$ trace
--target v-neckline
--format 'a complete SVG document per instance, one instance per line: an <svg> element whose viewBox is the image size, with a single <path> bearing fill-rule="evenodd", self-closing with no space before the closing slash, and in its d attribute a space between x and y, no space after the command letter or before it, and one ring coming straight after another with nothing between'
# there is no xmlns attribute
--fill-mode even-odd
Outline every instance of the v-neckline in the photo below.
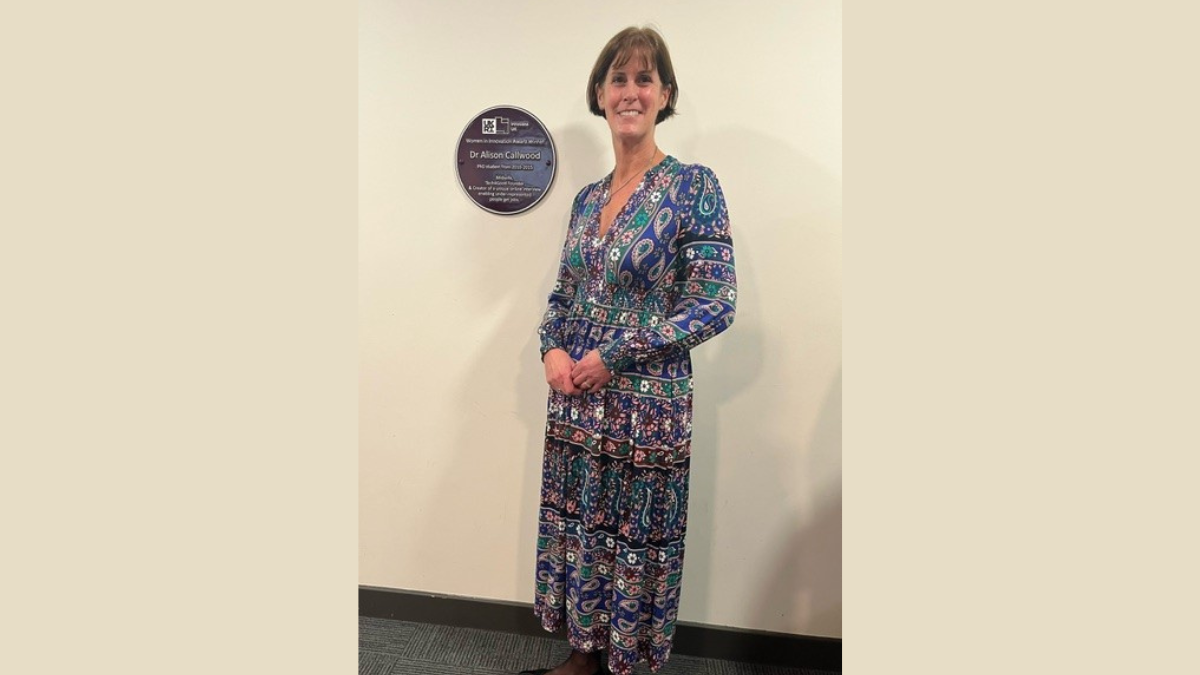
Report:
<svg viewBox="0 0 1200 675"><path fill-rule="evenodd" d="M649 178L660 170L673 157L665 153L663 159L646 170L641 180L622 206L614 216L607 229L601 232L604 205L596 210L594 238L598 245L608 240L618 224L626 214L634 200L643 190ZM611 186L614 175L611 171L604 179L603 195L607 195Z"/></svg>

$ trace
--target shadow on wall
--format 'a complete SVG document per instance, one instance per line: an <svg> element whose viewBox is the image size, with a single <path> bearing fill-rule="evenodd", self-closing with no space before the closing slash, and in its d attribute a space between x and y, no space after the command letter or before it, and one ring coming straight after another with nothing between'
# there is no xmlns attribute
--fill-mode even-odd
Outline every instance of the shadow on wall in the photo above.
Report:
<svg viewBox="0 0 1200 675"><path fill-rule="evenodd" d="M736 485L754 487L754 504L810 504L804 513L785 521L795 525L762 534L772 539L776 560L748 560L760 591L746 599L756 628L813 635L841 636L841 507L840 468L837 486L818 486L819 494L795 495L807 486L779 482L796 471L796 457L806 458L799 474L802 479L830 474L813 470L816 464L841 466L841 395L840 362L819 412L797 410L777 402L797 400L796 388L823 386L803 379L809 373L779 372L783 352L829 351L831 341L840 344L840 326L819 326L801 316L840 316L840 275L833 266L795 266L795 252L800 248L819 260L840 260L840 182L811 158L795 150L787 140L747 129L728 128L681 143L680 161L702 163L715 169L729 204L739 283L738 316L732 329L693 352L699 394L695 411L691 494L683 605L689 621L726 624L712 613L712 590L721 584L721 571L713 568L713 552L723 544L712 537L718 498L722 505L748 498L738 494L717 495L716 475L737 475ZM758 402L754 419L741 419L725 439L736 439L736 447L717 447L728 404L738 396L751 396ZM795 429L798 416L816 419L809 440L790 435L780 441L781 430ZM784 332L780 325L804 328ZM819 289L833 289L827 298ZM783 296L785 303L770 301Z"/></svg>
<svg viewBox="0 0 1200 675"><path fill-rule="evenodd" d="M764 338L761 323L748 317L743 299L747 297L747 290L755 287L756 272L752 263L753 257L739 246L754 233L739 233L734 225L735 262L738 266L738 309L734 325L711 341L703 344L692 351L695 392L693 399L693 430L683 591L680 610L682 620L723 625L728 622L712 616L711 589L720 583L720 573L714 569L713 554L719 544L712 535L715 528L717 492L717 476L725 458L738 463L739 448L719 447L721 410L727 402L751 389L762 374Z"/></svg>
<svg viewBox="0 0 1200 675"><path fill-rule="evenodd" d="M780 543L772 567L765 569L757 596L751 606L759 609L755 620L762 626L777 621L780 610L786 608L803 618L803 634L840 637L842 633L841 561L842 496L839 470L838 483L813 496L811 509L806 520L798 513L794 520L802 524L774 533ZM820 473L819 464L839 454L841 447L841 370L827 393L811 438L806 473ZM777 489L786 490L790 486L780 485Z"/></svg>

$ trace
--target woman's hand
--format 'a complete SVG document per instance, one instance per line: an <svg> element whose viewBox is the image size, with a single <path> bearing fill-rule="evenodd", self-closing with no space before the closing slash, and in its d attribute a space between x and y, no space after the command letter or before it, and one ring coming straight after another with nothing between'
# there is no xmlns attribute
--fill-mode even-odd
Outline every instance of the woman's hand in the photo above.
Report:
<svg viewBox="0 0 1200 675"><path fill-rule="evenodd" d="M602 388L612 379L613 375L604 365L597 350L593 349L585 354L583 358L574 364L570 374L571 381L580 389L585 392L597 391Z"/></svg>
<svg viewBox="0 0 1200 675"><path fill-rule="evenodd" d="M583 393L574 384L571 377L574 361L565 350L557 348L546 352L543 359L546 381L553 390L572 396L577 396Z"/></svg>

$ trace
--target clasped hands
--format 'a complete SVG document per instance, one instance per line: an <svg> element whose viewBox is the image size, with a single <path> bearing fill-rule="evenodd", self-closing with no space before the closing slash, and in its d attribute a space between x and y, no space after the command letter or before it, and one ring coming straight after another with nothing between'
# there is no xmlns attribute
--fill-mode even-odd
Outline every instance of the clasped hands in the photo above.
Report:
<svg viewBox="0 0 1200 675"><path fill-rule="evenodd" d="M552 389L570 396L577 396L603 388L612 378L613 374L604 365L597 350L592 350L586 353L583 358L576 362L565 350L556 348L546 352L543 360L547 382Z"/></svg>

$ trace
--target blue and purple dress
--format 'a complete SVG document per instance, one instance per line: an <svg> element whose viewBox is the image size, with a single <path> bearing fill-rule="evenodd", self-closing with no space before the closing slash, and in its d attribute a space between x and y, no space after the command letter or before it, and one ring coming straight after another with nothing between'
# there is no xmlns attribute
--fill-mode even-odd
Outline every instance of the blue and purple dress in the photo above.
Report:
<svg viewBox="0 0 1200 675"><path fill-rule="evenodd" d="M614 377L604 388L573 397L550 390L543 461L534 609L544 628L554 632L566 626L570 645L580 651L609 650L609 666L616 675L629 675L637 662L646 661L654 672L666 662L672 645L680 595L686 526L692 419L692 370L689 350L732 325L735 316L736 282L728 213L718 181L710 169L667 157L648 171L603 237L599 234L600 212L610 189L612 175L584 188L574 200L557 279L539 330L542 354L561 347L576 361L595 348Z"/></svg>

